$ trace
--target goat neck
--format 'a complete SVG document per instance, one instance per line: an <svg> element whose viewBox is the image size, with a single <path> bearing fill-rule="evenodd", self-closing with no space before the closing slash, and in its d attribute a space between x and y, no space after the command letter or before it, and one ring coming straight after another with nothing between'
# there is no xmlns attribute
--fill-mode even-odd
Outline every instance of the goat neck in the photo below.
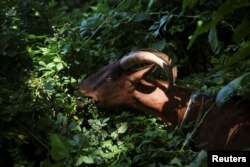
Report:
<svg viewBox="0 0 250 167"><path fill-rule="evenodd" d="M137 85L133 94L135 101L132 105L133 108L137 109L154 116L160 120L165 122L169 124L170 125L176 125L181 123L185 114L187 107L191 94L191 90L189 90L185 88L174 86L169 90L168 90L166 94L165 90L168 88L168 84L165 82L160 80L152 81L147 80L143 79Z"/></svg>

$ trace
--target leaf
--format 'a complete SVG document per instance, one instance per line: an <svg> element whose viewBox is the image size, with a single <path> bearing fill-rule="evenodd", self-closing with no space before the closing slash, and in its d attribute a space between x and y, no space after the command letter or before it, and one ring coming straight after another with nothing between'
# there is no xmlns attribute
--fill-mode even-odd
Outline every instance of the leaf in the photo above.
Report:
<svg viewBox="0 0 250 167"><path fill-rule="evenodd" d="M126 0L122 2L117 6L117 10L120 11L124 11L128 9L130 6L131 8L131 0Z"/></svg>
<svg viewBox="0 0 250 167"><path fill-rule="evenodd" d="M248 74L249 76L250 72L249 72L247 73L246 73L235 79L225 86L219 90L219 91L216 98L216 104L219 105L223 104L225 102L232 96L236 89L238 89L240 86L240 84L243 78L244 79Z"/></svg>
<svg viewBox="0 0 250 167"><path fill-rule="evenodd" d="M166 44L165 40L161 40L161 41L156 42L151 45L150 48L151 48L161 51L165 48Z"/></svg>
<svg viewBox="0 0 250 167"><path fill-rule="evenodd" d="M102 123L104 123L108 122L110 118L108 116L106 119L105 117L102 121Z"/></svg>
<svg viewBox="0 0 250 167"><path fill-rule="evenodd" d="M160 30L165 28L166 26L171 20L173 16L170 14L168 15L166 15L162 16L159 22L157 22L150 26L149 31L150 31L154 30L153 34L155 37L160 35Z"/></svg>
<svg viewBox="0 0 250 167"><path fill-rule="evenodd" d="M39 61L38 64L42 66L46 67L46 65L44 61Z"/></svg>
<svg viewBox="0 0 250 167"><path fill-rule="evenodd" d="M118 133L125 133L126 132L128 127L127 128L127 123L122 123L120 127L118 129Z"/></svg>
<svg viewBox="0 0 250 167"><path fill-rule="evenodd" d="M240 8L249 6L250 5L249 0L236 0L238 1L232 0L227 0L226 2L222 4L218 10L218 11L215 12L213 16L213 19L217 24L224 16L225 15L235 10Z"/></svg>
<svg viewBox="0 0 250 167"><path fill-rule="evenodd" d="M58 63L56 66L58 72L59 71L63 69L63 64L62 63Z"/></svg>
<svg viewBox="0 0 250 167"><path fill-rule="evenodd" d="M51 133L49 137L51 144L51 148L50 153L53 159L56 160L61 160L65 158L69 158L71 149L71 145L69 143L67 138L63 136L58 134L52 133L52 135Z"/></svg>
<svg viewBox="0 0 250 167"><path fill-rule="evenodd" d="M150 16L148 13L137 13L134 18L134 21L137 22L141 22L151 17Z"/></svg>
<svg viewBox="0 0 250 167"><path fill-rule="evenodd" d="M219 21L220 21L223 19L224 15L228 14L228 13L233 11L242 7L250 6L249 0L239 0L237 1L233 0L229 0L227 1L221 5L217 11L213 13L213 16L211 20L203 24L198 24L196 31L195 31L190 39L189 43L187 47L187 49L190 49L194 42L197 38L199 36L204 33L208 32L211 27L215 27Z"/></svg>
<svg viewBox="0 0 250 167"><path fill-rule="evenodd" d="M118 137L118 133L115 131L111 133L111 137L115 139Z"/></svg>
<svg viewBox="0 0 250 167"><path fill-rule="evenodd" d="M238 43L240 43L250 32L250 27L249 29L250 25L250 21L246 19L244 19L238 26L235 30L234 34L233 35L233 40Z"/></svg>
<svg viewBox="0 0 250 167"><path fill-rule="evenodd" d="M50 69L55 67L55 63L53 62L49 63L46 65L47 70L48 69Z"/></svg>
<svg viewBox="0 0 250 167"><path fill-rule="evenodd" d="M232 66L232 65L237 63L245 58L245 57L250 56L249 52L250 48L250 43L249 41L247 42L242 44L238 51L232 56L229 58L225 65L225 67L229 67Z"/></svg>
<svg viewBox="0 0 250 167"><path fill-rule="evenodd" d="M175 158L170 161L170 165L173 165L182 166L181 160L180 159L175 157Z"/></svg>
<svg viewBox="0 0 250 167"><path fill-rule="evenodd" d="M93 158L90 156L79 156L79 158L78 158L76 163L75 166L78 166L82 164L83 163L89 164L93 164L94 162Z"/></svg>
<svg viewBox="0 0 250 167"><path fill-rule="evenodd" d="M200 0L183 0L182 7L182 12L184 12L187 7L189 8L193 8L198 2Z"/></svg>
<svg viewBox="0 0 250 167"><path fill-rule="evenodd" d="M163 26L168 23L169 23L173 16L171 14L169 15L165 15L162 17L161 17L160 21L159 28L163 28L161 27Z"/></svg>
<svg viewBox="0 0 250 167"><path fill-rule="evenodd" d="M62 61L60 57L56 57L52 60L55 62L59 62L57 63L62 62Z"/></svg>
<svg viewBox="0 0 250 167"><path fill-rule="evenodd" d="M220 47L217 35L217 31L215 26L212 26L210 29L210 31L208 36L208 40L210 45L212 49L215 54L218 54L220 50Z"/></svg>
<svg viewBox="0 0 250 167"><path fill-rule="evenodd" d="M191 167L206 167L207 165L207 152L203 150L201 151L200 151L196 158L187 166Z"/></svg>
<svg viewBox="0 0 250 167"><path fill-rule="evenodd" d="M201 20L197 22L198 27L197 28L196 30L191 37L189 43L187 47L187 49L190 49L194 42L197 38L199 36L204 33L208 32L211 26L215 26L215 24L211 21L203 23Z"/></svg>

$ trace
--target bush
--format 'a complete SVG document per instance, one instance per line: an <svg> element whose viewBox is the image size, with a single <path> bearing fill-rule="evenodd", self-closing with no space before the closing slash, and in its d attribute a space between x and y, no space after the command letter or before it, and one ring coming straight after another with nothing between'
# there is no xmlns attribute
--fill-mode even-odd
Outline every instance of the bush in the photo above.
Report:
<svg viewBox="0 0 250 167"><path fill-rule="evenodd" d="M179 84L209 92L214 92L223 87L230 81L249 72L248 50L249 46L249 20L247 13L250 4L244 0L239 1L237 5L235 1L218 2L194 1L184 0L182 4L178 1L157 1L153 0L148 2L126 0L118 2L110 0L96 1L76 1L71 3L64 1L45 1L41 2L36 0L12 1L2 0L0 4L1 9L0 20L1 25L0 54L1 63L0 70L0 125L1 129L0 136L0 163L9 166L130 166L162 166L166 165L179 166L191 165L196 166L204 165L206 158L206 151L194 152L188 147L183 147L183 143L186 139L180 132L178 128L171 128L153 118L136 112L120 109L116 112L107 112L98 110L94 104L83 98L88 107L83 110L77 110L75 105L74 88L82 79L133 49L150 47L169 53L178 65L180 70L180 79ZM249 97L249 83L246 78L233 89L234 93ZM235 21L237 16L244 16L241 20ZM230 39L224 38L230 35Z"/></svg>

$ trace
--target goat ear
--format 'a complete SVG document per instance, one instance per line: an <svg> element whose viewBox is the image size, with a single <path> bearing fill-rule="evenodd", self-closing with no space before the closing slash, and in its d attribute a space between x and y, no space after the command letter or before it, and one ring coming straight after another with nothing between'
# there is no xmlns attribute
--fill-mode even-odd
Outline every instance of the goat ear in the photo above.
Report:
<svg viewBox="0 0 250 167"><path fill-rule="evenodd" d="M130 74L129 78L130 78L132 82L136 83L140 81L140 80L156 70L157 66L155 65L149 65L147 66L142 68L137 71Z"/></svg>

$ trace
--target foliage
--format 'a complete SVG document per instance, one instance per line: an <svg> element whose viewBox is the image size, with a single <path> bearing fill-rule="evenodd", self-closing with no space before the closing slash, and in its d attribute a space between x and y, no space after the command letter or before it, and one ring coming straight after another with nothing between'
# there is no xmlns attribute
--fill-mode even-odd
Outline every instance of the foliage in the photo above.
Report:
<svg viewBox="0 0 250 167"><path fill-rule="evenodd" d="M92 102L82 97L86 106L84 110L77 110L75 104L74 89L78 82L108 63L113 61L133 49L150 47L169 53L179 67L180 85L211 93L217 92L220 88L224 97L217 96L223 101L228 98L232 93L248 97L250 92L249 77L250 64L249 57L249 2L245 0L235 1L231 0L214 2L193 0L173 1L166 2L162 0L138 1L125 0L121 1L106 0L98 1L84 1L80 0L73 2L49 0L42 1L34 0L12 1L4 0L0 2L1 43L0 56L0 129L0 163L9 166L42 166L46 167L57 166L157 166L201 166L205 164L206 158L206 151L194 152L189 147L181 148L185 139L178 128L171 128L153 118L136 112L117 109L118 111L109 112L98 110Z"/></svg>

